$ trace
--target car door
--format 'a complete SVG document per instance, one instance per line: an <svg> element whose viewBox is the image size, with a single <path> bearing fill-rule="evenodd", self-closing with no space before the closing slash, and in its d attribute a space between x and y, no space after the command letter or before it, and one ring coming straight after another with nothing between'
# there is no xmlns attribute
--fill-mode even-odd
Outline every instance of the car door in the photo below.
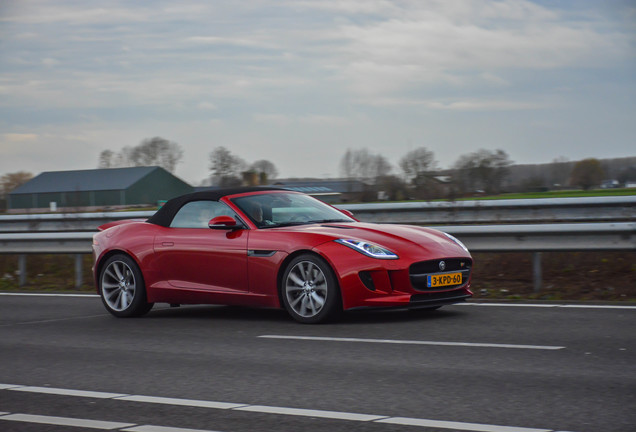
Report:
<svg viewBox="0 0 636 432"><path fill-rule="evenodd" d="M209 220L216 216L227 215L236 218L236 214L225 204L215 201L193 201L186 204L178 211L169 227L164 229L155 237L154 246L158 267L164 281L177 288L226 292L248 292L247 265L247 248L248 230L215 230L208 227Z"/></svg>

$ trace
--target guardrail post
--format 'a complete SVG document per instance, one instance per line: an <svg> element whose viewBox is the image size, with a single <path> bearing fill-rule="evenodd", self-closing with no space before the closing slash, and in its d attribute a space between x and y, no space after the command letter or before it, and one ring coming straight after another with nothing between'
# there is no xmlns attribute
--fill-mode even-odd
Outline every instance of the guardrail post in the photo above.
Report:
<svg viewBox="0 0 636 432"><path fill-rule="evenodd" d="M26 284L26 255L21 253L18 257L18 263L19 279L18 279L20 288Z"/></svg>
<svg viewBox="0 0 636 432"><path fill-rule="evenodd" d="M534 292L537 293L541 291L542 285L542 271L541 252L533 252L533 278Z"/></svg>
<svg viewBox="0 0 636 432"><path fill-rule="evenodd" d="M76 289L80 289L82 285L83 277L83 266L82 255L80 254L75 254L75 287Z"/></svg>

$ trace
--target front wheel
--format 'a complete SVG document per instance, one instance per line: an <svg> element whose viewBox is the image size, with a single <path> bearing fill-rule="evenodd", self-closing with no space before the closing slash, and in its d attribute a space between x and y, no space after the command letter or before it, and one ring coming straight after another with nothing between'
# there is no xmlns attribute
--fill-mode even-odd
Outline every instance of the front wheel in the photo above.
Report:
<svg viewBox="0 0 636 432"><path fill-rule="evenodd" d="M99 279L99 291L103 304L110 313L118 317L132 317L144 315L152 308L153 304L146 301L146 293L143 278L140 270L135 261L127 255L119 254L107 259L102 268Z"/></svg>
<svg viewBox="0 0 636 432"><path fill-rule="evenodd" d="M303 254L292 260L287 266L282 279L282 297L285 308L294 319L302 323L319 323L335 318L342 309L341 298L336 278L332 269L324 260L317 256L310 254Z"/></svg>

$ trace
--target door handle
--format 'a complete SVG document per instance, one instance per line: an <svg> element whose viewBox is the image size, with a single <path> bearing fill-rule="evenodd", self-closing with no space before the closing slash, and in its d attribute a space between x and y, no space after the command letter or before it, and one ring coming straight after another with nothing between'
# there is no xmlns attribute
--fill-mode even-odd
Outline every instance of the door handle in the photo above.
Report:
<svg viewBox="0 0 636 432"><path fill-rule="evenodd" d="M169 247L175 246L174 245L174 243L172 242L162 242L162 246Z"/></svg>

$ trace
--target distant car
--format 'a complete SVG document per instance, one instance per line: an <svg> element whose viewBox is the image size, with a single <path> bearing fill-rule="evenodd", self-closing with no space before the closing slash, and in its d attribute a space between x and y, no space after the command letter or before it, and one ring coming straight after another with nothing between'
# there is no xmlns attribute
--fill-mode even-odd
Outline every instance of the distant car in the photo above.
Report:
<svg viewBox="0 0 636 432"><path fill-rule="evenodd" d="M433 308L462 301L471 296L470 286L472 263L471 254L460 241L445 233L424 227L386 224L360 223L347 210L339 210L305 194L280 189L240 188L192 193L170 200L147 220L129 220L112 222L101 226L93 241L94 275L97 289L107 310L117 317L140 316L149 311L154 303L243 305L257 307L284 308L295 320L305 323L318 323L334 318L343 310L367 308Z"/></svg>

